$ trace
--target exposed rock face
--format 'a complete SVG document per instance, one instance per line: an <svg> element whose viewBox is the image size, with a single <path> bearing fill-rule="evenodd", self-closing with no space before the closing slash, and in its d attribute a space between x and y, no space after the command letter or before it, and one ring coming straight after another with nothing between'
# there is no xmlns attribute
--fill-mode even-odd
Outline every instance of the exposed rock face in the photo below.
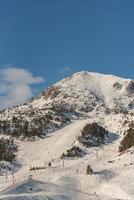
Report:
<svg viewBox="0 0 134 200"><path fill-rule="evenodd" d="M127 88L126 89L128 93L128 94L132 95L130 94L134 94L134 81L130 81L128 84Z"/></svg>
<svg viewBox="0 0 134 200"><path fill-rule="evenodd" d="M113 88L118 89L116 90L121 90L122 89L122 85L119 83L117 82L113 84Z"/></svg>
<svg viewBox="0 0 134 200"><path fill-rule="evenodd" d="M59 91L60 88L57 86L53 86L51 87L46 90L42 92L42 96L45 97L43 98L47 100L48 98L53 99L57 97L60 93L60 89Z"/></svg>
<svg viewBox="0 0 134 200"><path fill-rule="evenodd" d="M128 106L129 106L129 109L134 109L134 100L131 102L130 102Z"/></svg>

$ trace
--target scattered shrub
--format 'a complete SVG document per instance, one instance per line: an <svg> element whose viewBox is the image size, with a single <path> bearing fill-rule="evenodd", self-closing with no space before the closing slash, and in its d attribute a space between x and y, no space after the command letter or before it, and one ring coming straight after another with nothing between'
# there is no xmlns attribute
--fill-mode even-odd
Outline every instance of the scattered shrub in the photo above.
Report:
<svg viewBox="0 0 134 200"><path fill-rule="evenodd" d="M104 128L96 123L91 123L93 124L86 124L86 125L81 132L81 134L78 138L79 142L88 147L89 146L97 146L105 142L106 137L108 137L108 131Z"/></svg>
<svg viewBox="0 0 134 200"><path fill-rule="evenodd" d="M11 163L15 158L16 157L15 152L17 151L17 147L14 143L13 139L7 139L1 138L0 141L0 161L7 161Z"/></svg>
<svg viewBox="0 0 134 200"><path fill-rule="evenodd" d="M127 132L120 144L119 148L119 152L122 152L133 146L134 146L134 128L129 128L127 131Z"/></svg>
<svg viewBox="0 0 134 200"><path fill-rule="evenodd" d="M71 147L73 148L68 149L66 153L63 153L61 157L62 159L68 157L80 157L82 154L82 149L81 151L80 147L76 146Z"/></svg>
<svg viewBox="0 0 134 200"><path fill-rule="evenodd" d="M31 166L30 171L38 170L45 169L47 168L44 166L41 166L37 167L32 167Z"/></svg>

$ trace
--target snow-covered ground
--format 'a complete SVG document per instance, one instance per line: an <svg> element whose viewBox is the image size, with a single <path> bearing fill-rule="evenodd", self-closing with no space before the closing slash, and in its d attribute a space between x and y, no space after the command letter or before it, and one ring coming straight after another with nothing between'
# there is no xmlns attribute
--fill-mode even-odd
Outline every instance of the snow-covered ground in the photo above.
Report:
<svg viewBox="0 0 134 200"><path fill-rule="evenodd" d="M6 179L6 174L0 175L0 199L5 200L69 200L134 200L134 150L133 148L121 155L118 153L119 144L128 125L125 121L133 121L134 90L133 83L128 79L124 79L110 75L103 75L95 73L81 72L75 74L71 77L64 79L53 86L57 87L49 90L45 94L40 96L27 105L25 105L6 111L0 115L4 120L10 118L17 113L20 117L23 111L23 118L27 117L27 112L32 104L32 109L35 109L41 112L47 112L39 110L54 103L66 103L78 111L84 113L84 117L77 118L69 124L52 133L48 133L44 139L38 139L33 142L18 140L14 141L18 144L17 160L13 167L12 173L8 172ZM111 136L108 142L101 146L87 148L78 143L78 138L84 126L90 122L97 122L109 131ZM84 156L79 158L61 159L61 155L74 145L79 145L84 152ZM86 172L87 164L91 166L93 170L93 175L87 175ZM34 167L39 167L43 169L29 171ZM123 109L129 110L128 114L120 112ZM48 162L52 162L52 166L48 167ZM107 107L111 112L105 112ZM84 106L91 111L84 110ZM119 112L115 113L119 108L121 109ZM57 95L53 98L51 97Z"/></svg>
<svg viewBox="0 0 134 200"><path fill-rule="evenodd" d="M4 175L0 177L0 199L10 199L8 200L17 199L47 199L60 200L64 199L68 200L73 199L73 200L100 199L111 199L134 200L134 154L130 152L119 155L118 149L122 134L118 134L124 131L125 127L119 127L117 126L122 115L111 115L110 120L107 114L103 118L100 116L83 120L76 120L71 124L53 133L49 134L45 139L41 139L35 142L17 141L19 145L18 157L17 158L20 164L20 168L14 173L14 185L13 182L13 177L10 173L7 180ZM105 145L98 147L86 148L81 146L86 154L82 158L66 159L64 161L60 159L62 153L75 144L78 144L77 138L80 134L80 132L86 123L96 121L105 127L112 133L116 133L117 137ZM47 163L52 161L52 167L33 171L29 171L30 167L42 167L47 165ZM86 168L89 163L95 172L91 175L86 175Z"/></svg>

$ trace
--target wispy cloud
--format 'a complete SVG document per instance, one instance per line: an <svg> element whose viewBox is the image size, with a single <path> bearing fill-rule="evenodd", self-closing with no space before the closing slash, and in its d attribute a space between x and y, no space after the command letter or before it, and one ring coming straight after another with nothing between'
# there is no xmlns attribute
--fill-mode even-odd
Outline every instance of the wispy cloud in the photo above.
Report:
<svg viewBox="0 0 134 200"><path fill-rule="evenodd" d="M6 67L5 69L0 70L0 109L19 104L21 104L25 102L30 98L32 97L32 90L31 86L34 84L38 84L45 81L44 80L42 77L40 77L34 76L32 73L27 70L23 68L10 67Z"/></svg>
<svg viewBox="0 0 134 200"><path fill-rule="evenodd" d="M64 67L59 70L60 74L65 75L69 73L70 71L71 73L71 68L69 67Z"/></svg>

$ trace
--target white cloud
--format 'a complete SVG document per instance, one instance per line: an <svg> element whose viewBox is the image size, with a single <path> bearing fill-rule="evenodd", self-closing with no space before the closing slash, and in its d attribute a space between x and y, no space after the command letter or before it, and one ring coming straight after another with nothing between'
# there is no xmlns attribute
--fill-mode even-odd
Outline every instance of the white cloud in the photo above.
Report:
<svg viewBox="0 0 134 200"><path fill-rule="evenodd" d="M32 90L31 85L36 84L38 84L44 81L45 80L41 77L37 77L35 76L30 72L25 69L21 68L9 67L6 68L1 70L0 73L0 109L15 105L24 103L25 102L30 98L32 97Z"/></svg>

